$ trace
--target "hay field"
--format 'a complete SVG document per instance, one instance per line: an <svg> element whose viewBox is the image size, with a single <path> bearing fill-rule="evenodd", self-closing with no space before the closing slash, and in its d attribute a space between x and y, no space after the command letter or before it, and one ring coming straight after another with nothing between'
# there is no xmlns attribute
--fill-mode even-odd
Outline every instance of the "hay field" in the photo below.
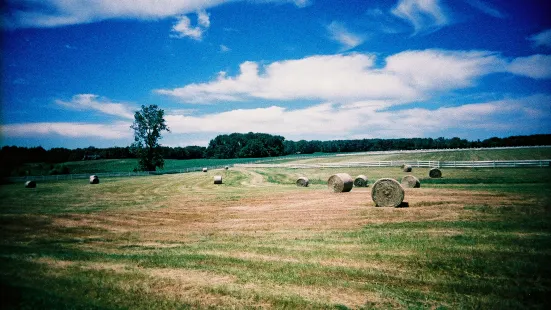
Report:
<svg viewBox="0 0 551 310"><path fill-rule="evenodd" d="M428 169L414 168L413 174L421 180L421 189L404 189L409 208L375 208L370 197L371 188L354 188L348 193L331 193L324 184L330 175L341 172L356 176L364 173L371 183L382 177L401 178L405 173L398 167L388 168L304 169L236 169L145 177L102 179L99 185L90 185L87 180L37 183L37 189L27 189L21 184L0 185L0 276L3 295L3 308L122 308L145 309L200 308L321 308L336 309L359 308L549 308L551 286L551 220L549 168L479 169L443 169L443 179L428 179ZM296 187L295 182L300 175L310 179L309 187ZM224 185L213 185L213 175L223 175Z"/></svg>
<svg viewBox="0 0 551 310"><path fill-rule="evenodd" d="M377 154L373 155L365 154L361 155L339 156L332 156L325 158L307 158L291 161L294 163L308 164L321 163L353 162L371 161L404 160L427 160L450 161L480 161L503 160L542 160L551 158L551 147L539 147L537 148L489 149L456 150L428 152L424 153L409 153L387 154ZM282 160L278 162L288 162L291 160Z"/></svg>

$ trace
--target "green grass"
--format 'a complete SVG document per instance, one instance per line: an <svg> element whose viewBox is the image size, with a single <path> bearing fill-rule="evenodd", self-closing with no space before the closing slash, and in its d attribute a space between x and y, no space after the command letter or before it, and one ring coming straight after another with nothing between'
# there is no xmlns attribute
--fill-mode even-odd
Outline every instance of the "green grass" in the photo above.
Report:
<svg viewBox="0 0 551 310"><path fill-rule="evenodd" d="M478 149L454 151L439 151L423 153L378 154L374 155L365 154L361 155L355 155L321 158L315 158L295 160L289 162L310 163L348 162L404 160L420 160L455 161L478 161L501 160L530 160L551 159L551 147L543 147L539 148L498 149Z"/></svg>
<svg viewBox="0 0 551 310"><path fill-rule="evenodd" d="M406 191L414 202L409 209L376 208L368 205L369 189L357 189L342 195L328 193L324 183L332 173L366 174L371 182L382 176L399 178L405 174L398 168L292 169L271 168L244 170L235 169L159 176L107 179L96 185L89 185L83 180L38 183L36 189L26 189L20 184L0 185L0 286L3 296L2 308L81 309L268 308L332 309L363 308L371 309L412 308L548 309L551 303L548 293L551 289L551 233L550 180L548 168L480 169L443 169L443 179L428 179L428 169L414 168L413 174L421 178L422 189ZM322 217L333 209L339 210L333 221L350 221L349 225L328 225ZM306 175L312 184L308 189L294 186L295 177ZM223 175L224 185L212 185L215 174ZM310 220L314 226L300 226Z"/></svg>
<svg viewBox="0 0 551 310"><path fill-rule="evenodd" d="M336 154L319 153L300 155L298 160L296 155L285 156L273 158L208 159L178 160L169 159L165 160L165 167L161 171L183 170L192 168L229 165L253 162L259 160L277 164L286 163L312 163L374 161L383 160L438 160L442 161L499 160L551 159L551 146L541 148L493 150L474 150L445 152L415 153L376 155L333 156ZM137 166L137 159L104 159L102 160L76 161L55 165L43 163L28 163L19 168L20 171L28 171L28 175L47 175L54 168L62 165L69 168L70 173L77 174L120 172L132 172ZM317 156L323 156L320 158L312 158Z"/></svg>
<svg viewBox="0 0 551 310"><path fill-rule="evenodd" d="M103 159L99 160L94 160L67 162L62 164L54 165L43 163L28 163L19 168L20 171L28 171L30 175L48 175L52 168L62 165L68 167L71 174L89 174L98 173L121 172L132 172L138 165L138 159ZM161 171L183 170L191 168L196 168L231 165L238 163L249 163L258 160L249 158L237 158L235 159L200 159L182 160L166 159L165 164L163 169L157 169Z"/></svg>

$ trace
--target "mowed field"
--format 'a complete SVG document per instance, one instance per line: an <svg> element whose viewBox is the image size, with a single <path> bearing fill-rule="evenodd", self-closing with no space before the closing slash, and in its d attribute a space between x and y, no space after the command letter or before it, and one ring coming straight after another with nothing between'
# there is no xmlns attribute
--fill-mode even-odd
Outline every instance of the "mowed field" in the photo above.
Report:
<svg viewBox="0 0 551 310"><path fill-rule="evenodd" d="M443 179L428 179L428 169L414 168L412 174L421 180L421 188L405 190L409 208L376 208L371 199L371 185L378 177L400 178L406 174L396 167L384 168L301 169L239 169L131 178L105 178L97 185L87 184L87 180L40 182L35 189L25 189L22 184L0 185L0 269L2 308L78 309L111 308L151 309L194 308L326 308L331 309L362 308L492 308L499 309L530 308L549 309L551 285L551 168L467 169L443 169ZM326 189L326 180L336 172L367 175L371 183L369 188L354 188L350 193L332 193ZM312 183L306 188L295 187L294 182L298 176L307 176ZM214 175L223 175L223 185L212 184Z"/></svg>

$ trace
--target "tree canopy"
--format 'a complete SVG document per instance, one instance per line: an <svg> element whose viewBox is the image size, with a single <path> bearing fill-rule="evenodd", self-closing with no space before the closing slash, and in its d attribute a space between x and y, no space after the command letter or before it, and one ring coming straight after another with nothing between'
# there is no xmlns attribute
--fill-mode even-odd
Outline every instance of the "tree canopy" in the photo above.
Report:
<svg viewBox="0 0 551 310"><path fill-rule="evenodd" d="M131 127L134 131L134 139L135 141L132 146L139 159L139 169L145 171L155 171L157 167L162 168L164 167L164 160L162 154L162 150L158 140L162 138L161 133L163 130L170 131L165 122L164 115L164 110L160 109L155 105L143 106L142 104L141 110L135 112L134 117L134 121Z"/></svg>
<svg viewBox="0 0 551 310"><path fill-rule="evenodd" d="M234 133L227 135L219 135L210 141L206 151L207 157L216 158L247 158L272 157L284 155L284 147L283 143L285 138L281 136L276 136L264 133L254 133L250 132L246 134Z"/></svg>

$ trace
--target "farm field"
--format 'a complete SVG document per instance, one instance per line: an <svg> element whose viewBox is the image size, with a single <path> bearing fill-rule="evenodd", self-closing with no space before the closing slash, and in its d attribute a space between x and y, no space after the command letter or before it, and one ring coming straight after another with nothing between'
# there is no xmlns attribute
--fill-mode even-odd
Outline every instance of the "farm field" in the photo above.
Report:
<svg viewBox="0 0 551 310"><path fill-rule="evenodd" d="M166 159L164 169L158 171L170 171L191 168L230 165L242 163L248 163L260 160L267 163L300 163L304 164L371 161L388 160L439 160L443 161L452 160L496 160L551 159L551 147L536 148L502 149L497 150L487 149L483 150L455 151L420 153L387 154L381 155L359 155L337 156L333 154L321 153L285 156L272 158L247 158L225 159L204 159L182 160ZM131 172L137 165L137 159L103 159L99 160L78 161L59 164L67 167L71 174L122 172ZM27 171L29 175L47 175L56 165L41 163L31 163L22 165L18 170Z"/></svg>
<svg viewBox="0 0 551 310"><path fill-rule="evenodd" d="M58 165L66 166L72 174L120 172L132 172L138 165L138 159L102 159L98 160L94 160L67 162ZM165 168L158 171L166 171L209 166L215 166L230 165L238 163L247 163L259 160L248 158L238 158L234 159L195 159L185 160L165 159ZM19 170L28 170L30 175L39 175L48 174L49 170L57 165L42 163L30 163L22 166Z"/></svg>
<svg viewBox="0 0 551 310"><path fill-rule="evenodd" d="M443 169L443 179L428 179L428 169L414 168L412 174L421 180L421 189L405 189L409 208L375 208L370 196L371 188L354 188L350 193L331 193L324 183L333 173L366 174L371 184L380 177L400 178L406 174L396 167L385 168L301 169L238 169L132 178L105 178L97 185L90 185L84 180L39 183L35 189L26 189L20 184L0 185L0 280L5 308L122 308L145 309L200 308L317 308L337 309L358 308L508 308L549 308L551 284L551 181L549 168L471 169ZM307 176L312 184L306 188L295 187L294 182L298 176ZM214 175L223 175L223 185L213 185Z"/></svg>
<svg viewBox="0 0 551 310"><path fill-rule="evenodd" d="M480 161L503 160L536 160L551 159L551 147L539 147L537 148L501 149L482 149L441 151L414 153L384 154L368 155L352 155L323 158L309 158L293 161L293 163L311 164L316 163L357 162L368 161L415 160L460 161Z"/></svg>

